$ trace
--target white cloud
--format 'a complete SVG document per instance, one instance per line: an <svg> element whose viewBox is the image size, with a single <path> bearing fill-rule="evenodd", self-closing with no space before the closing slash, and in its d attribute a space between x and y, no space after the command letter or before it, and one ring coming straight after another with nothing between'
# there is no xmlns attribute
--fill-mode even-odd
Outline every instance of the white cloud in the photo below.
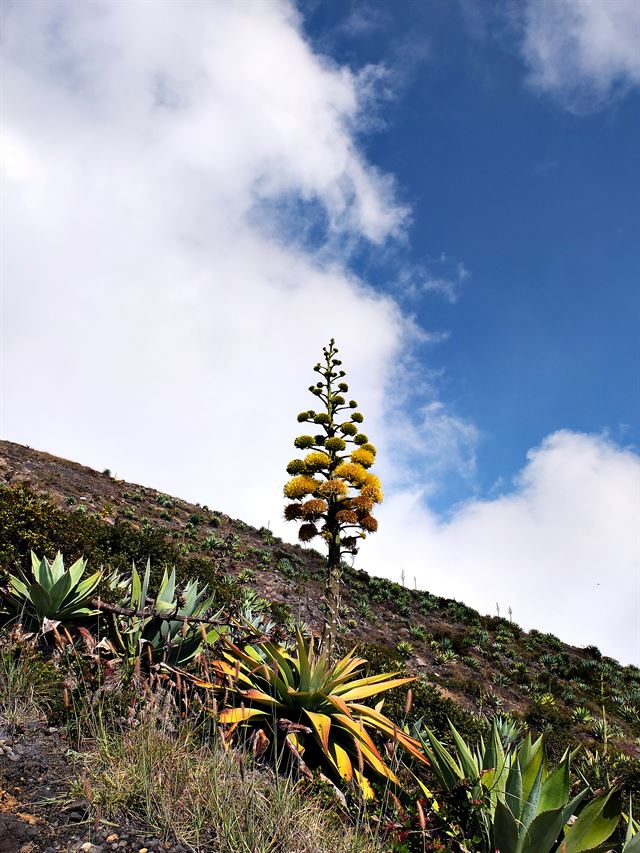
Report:
<svg viewBox="0 0 640 853"><path fill-rule="evenodd" d="M425 509L421 493L406 491L391 497L379 512L382 533L368 545L363 561L368 569L399 581L402 571L411 586L415 575L418 586L444 596L457 598L485 613L496 613L496 602L503 616L511 606L514 620L524 627L550 631L577 645L598 644L604 652L628 663L640 664L640 459L637 454L613 444L605 438L566 431L556 432L528 454L528 460L511 492L493 500L475 499L461 505L447 522Z"/></svg>
<svg viewBox="0 0 640 853"><path fill-rule="evenodd" d="M610 98L640 84L640 4L634 0L527 0L526 4L516 7L523 31L522 54L529 68L529 82L534 89L552 96L569 109L577 112L588 111L599 107Z"/></svg>
<svg viewBox="0 0 640 853"><path fill-rule="evenodd" d="M437 258L431 260L420 268L403 271L404 280L403 285L406 296L414 299L425 293L438 293L451 303L457 302L460 296L460 291L471 275L462 261L455 261L443 253Z"/></svg>
<svg viewBox="0 0 640 853"><path fill-rule="evenodd" d="M374 71L357 75L314 54L301 36L295 11L286 3L233 3L24 3L8 6L5 17L4 116L4 247L2 277L5 301L3 435L207 502L261 524L281 511L278 497L298 411L304 407L310 369L331 334L341 343L357 393L374 423L382 419L382 392L392 364L414 332L395 304L354 278L338 258L323 261L299 246L291 220L277 218L280 205L294 197L323 211L329 244L335 239L381 242L401 229L407 211L395 200L393 180L368 164L359 152L353 135L371 93Z"/></svg>

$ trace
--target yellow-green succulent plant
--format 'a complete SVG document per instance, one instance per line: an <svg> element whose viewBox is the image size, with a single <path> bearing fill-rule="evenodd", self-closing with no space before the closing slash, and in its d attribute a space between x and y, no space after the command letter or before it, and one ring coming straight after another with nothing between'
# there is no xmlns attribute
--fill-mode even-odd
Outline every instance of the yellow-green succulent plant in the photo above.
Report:
<svg viewBox="0 0 640 853"><path fill-rule="evenodd" d="M272 743L284 732L285 745L310 768L319 767L338 781L353 783L366 798L373 795L370 779L377 777L398 785L398 778L374 742L374 738L391 741L420 763L428 763L419 742L398 727L381 712L382 701L375 707L367 706L366 701L414 680L394 672L368 676L361 675L366 661L352 651L332 664L325 650L317 653L311 639L305 638L297 628L295 649L291 652L275 643L263 643L241 647L222 637L225 647L222 658L213 662L213 668L227 690L231 705L220 712L217 720L227 728L228 738L238 727L261 728Z"/></svg>

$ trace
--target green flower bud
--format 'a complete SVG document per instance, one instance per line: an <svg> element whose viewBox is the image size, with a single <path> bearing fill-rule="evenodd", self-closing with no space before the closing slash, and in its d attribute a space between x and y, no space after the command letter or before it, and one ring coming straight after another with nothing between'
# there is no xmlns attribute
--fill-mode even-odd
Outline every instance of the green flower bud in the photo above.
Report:
<svg viewBox="0 0 640 853"><path fill-rule="evenodd" d="M298 422L304 422L308 420L310 412L306 411L298 414L297 418Z"/></svg>
<svg viewBox="0 0 640 853"><path fill-rule="evenodd" d="M313 421L317 424L324 424L330 422L330 416L326 413L319 413L314 416Z"/></svg>
<svg viewBox="0 0 640 853"><path fill-rule="evenodd" d="M286 468L287 473L292 476L304 473L306 469L305 462L301 459L295 459L290 461Z"/></svg>
<svg viewBox="0 0 640 853"><path fill-rule="evenodd" d="M365 434L361 433L360 433L355 436L354 441L356 444L361 445L368 443L368 438Z"/></svg>
<svg viewBox="0 0 640 853"><path fill-rule="evenodd" d="M351 419L354 422L358 423L362 423L364 419L361 413L357 412L356 412L352 414Z"/></svg>
<svg viewBox="0 0 640 853"><path fill-rule="evenodd" d="M350 422L347 422L339 426L340 431L345 435L353 436L357 434L358 431L356 425Z"/></svg>
<svg viewBox="0 0 640 853"><path fill-rule="evenodd" d="M343 397L339 395L333 395L331 399L334 404L337 405L344 405L345 401L344 397Z"/></svg>
<svg viewBox="0 0 640 853"><path fill-rule="evenodd" d="M350 400L352 401L349 401L349 407L352 408L357 408L358 403L354 400Z"/></svg>
<svg viewBox="0 0 640 853"><path fill-rule="evenodd" d="M307 435L303 435L297 437L294 441L294 446L300 449L304 449L312 447L316 443L313 436Z"/></svg>
<svg viewBox="0 0 640 853"><path fill-rule="evenodd" d="M348 384L345 382L341 382L338 387L340 391L344 392L348 392L349 388Z"/></svg>
<svg viewBox="0 0 640 853"><path fill-rule="evenodd" d="M321 434L315 436L315 444L320 446L324 445L325 440L326 436Z"/></svg>
<svg viewBox="0 0 640 853"><path fill-rule="evenodd" d="M331 451L341 451L346 448L346 444L344 440L337 436L332 437L325 438L324 444L325 448Z"/></svg>

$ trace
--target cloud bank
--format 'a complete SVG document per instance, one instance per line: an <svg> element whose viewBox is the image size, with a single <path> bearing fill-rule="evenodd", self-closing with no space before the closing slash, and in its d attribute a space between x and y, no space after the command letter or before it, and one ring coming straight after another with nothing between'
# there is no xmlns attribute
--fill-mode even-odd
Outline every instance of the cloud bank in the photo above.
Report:
<svg viewBox="0 0 640 853"><path fill-rule="evenodd" d="M380 172L363 156L358 136L370 126L370 105L378 69L354 72L317 55L303 38L297 13L288 3L222 3L25 2L4 5L2 189L3 193L1 435L103 469L285 532L280 496L298 411L309 407L307 388L323 343L336 336L354 393L367 417L367 430L380 449L380 472L389 490L378 535L363 546L361 564L382 574L416 576L420 584L493 613L496 599L525 625L536 625L629 659L636 650L637 602L631 537L638 458L599 439L558 432L533 453L514 492L494 501L470 501L445 524L425 508L425 498L449 475L473 481L480 432L436 401L411 348L424 337L394 299L377 292L349 271L349 248L363 240L377 246L401 236L408 215L390 176Z"/></svg>
<svg viewBox="0 0 640 853"><path fill-rule="evenodd" d="M631 0L529 0L523 7L517 6L523 32L522 55L529 68L528 82L537 91L551 96L568 109L577 112L591 111L600 107L611 98L640 85L640 4Z"/></svg>
<svg viewBox="0 0 640 853"><path fill-rule="evenodd" d="M5 300L3 434L200 499L262 524L273 519L296 412L304 408L309 369L332 334L340 341L354 384L373 421L382 419L382 394L390 368L412 335L411 325L391 299L380 296L350 273L342 257L328 250L336 241L381 243L401 229L407 211L396 200L392 179L365 162L355 141L371 91L372 73L356 74L314 54L302 37L296 13L287 3L255 3L251 7L230 3L25 3L8 6L5 23L3 190L5 197L3 279ZM322 253L306 250L289 212L294 198L322 232Z"/></svg>
<svg viewBox="0 0 640 853"><path fill-rule="evenodd" d="M421 493L406 491L390 497L381 511L381 528L391 533L368 544L364 560L371 571L399 581L403 570L407 583L447 597L457 598L485 613L496 613L496 604L504 617L511 606L514 620L524 627L550 631L579 646L598 644L602 650L626 663L640 663L640 457L611 443L607 438L561 430L546 438L539 447L532 450L511 491L495 499L473 499L456 508L449 520L442 520L425 508Z"/></svg>

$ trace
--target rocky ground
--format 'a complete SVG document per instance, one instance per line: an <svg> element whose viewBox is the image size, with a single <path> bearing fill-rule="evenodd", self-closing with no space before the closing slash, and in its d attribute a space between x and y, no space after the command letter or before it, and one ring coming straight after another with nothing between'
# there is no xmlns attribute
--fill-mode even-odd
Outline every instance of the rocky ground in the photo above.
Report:
<svg viewBox="0 0 640 853"><path fill-rule="evenodd" d="M71 751L62 731L43 722L30 723L18 732L3 729L0 720L0 853L56 853L60 851L98 853L115 850L125 853L185 853L189 848L163 841L142 828L125 824L116 826L99 819L86 796L80 799L69 783L74 776Z"/></svg>

